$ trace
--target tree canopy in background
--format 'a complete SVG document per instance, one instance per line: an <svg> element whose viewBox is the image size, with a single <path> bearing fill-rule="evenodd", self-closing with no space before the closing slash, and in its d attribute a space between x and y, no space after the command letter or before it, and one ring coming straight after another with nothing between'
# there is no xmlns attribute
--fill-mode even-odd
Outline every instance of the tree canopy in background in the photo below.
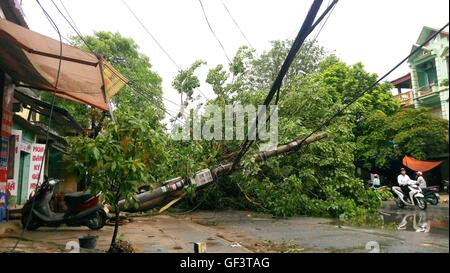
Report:
<svg viewBox="0 0 450 273"><path fill-rule="evenodd" d="M403 109L391 115L387 115L380 111L373 113L367 120L361 128L361 134L357 140L357 160L360 165L368 169L373 169L375 168L388 171L393 161L400 161L406 154L420 160L426 160L443 154L448 153L448 122L432 115L428 109L422 108L418 109Z"/></svg>
<svg viewBox="0 0 450 273"><path fill-rule="evenodd" d="M132 91L130 87L126 86L116 95L111 99L116 109L120 109L125 108L129 111L145 111L154 126L160 126L155 120L161 120L164 116L164 106L162 102L162 97L161 78L156 72L152 71L152 66L150 62L149 57L139 52L139 47L131 38L127 38L118 33L101 31L83 37L88 46L77 36L70 37L74 45L88 52L92 51L97 54L99 54L131 82L128 84L131 85L134 91ZM68 110L81 125L85 128L92 128L92 122L98 123L100 118L99 111L89 106L60 98L56 98L56 105L60 106ZM42 93L42 99L49 102L53 99L51 94L47 93Z"/></svg>
<svg viewBox="0 0 450 273"><path fill-rule="evenodd" d="M330 137L303 147L299 150L256 164L252 158L262 143L258 141L243 160L244 168L201 192L196 192L188 188L189 195L180 205L187 207L198 206L211 209L231 208L260 210L283 216L302 214L335 216L342 215L349 217L376 210L381 202L376 191L365 189L362 178L356 175L356 168L375 169L390 169L391 163L406 154L425 159L443 149L444 145L448 145L448 131L443 120L432 116L425 109L401 110L399 101L392 96L390 83L381 83L368 92L323 129ZM125 163L122 173L141 171L141 175L121 176L126 189L120 195L127 196L140 185L147 184L153 187L167 179L179 176L186 177L203 168L211 168L233 160L233 152L239 150L242 141L206 140L175 140L170 137L170 132L164 130L161 79L151 68L148 57L138 52L138 46L130 39L109 32L97 32L92 36L86 36L87 43L105 58L120 72L132 81L131 85L153 102L148 102L127 87L114 98L116 122L107 119L105 129L95 139L75 138L71 140L74 157L71 162L79 163L77 171L80 175L90 174L90 179L113 179L99 169L98 161L112 169L113 161ZM283 143L306 136L375 81L378 76L365 71L361 63L348 65L316 44L308 41L296 57L280 91L279 110L279 142ZM274 41L270 49L258 56L251 48L243 47L238 50L231 64L211 67L205 79L200 79L194 72L206 62L197 61L174 77L172 85L182 96L181 107L202 108L201 104L193 96L194 89L206 84L211 87L215 95L204 103L205 109L210 105L261 105L290 48L292 41ZM64 101L67 108L82 121L91 109ZM193 118L181 115L173 123L191 123ZM209 117L206 112L196 112L201 118L202 125ZM75 38L75 45L85 47L80 41ZM99 154L90 149L96 145ZM139 152L130 155L130 148Z"/></svg>

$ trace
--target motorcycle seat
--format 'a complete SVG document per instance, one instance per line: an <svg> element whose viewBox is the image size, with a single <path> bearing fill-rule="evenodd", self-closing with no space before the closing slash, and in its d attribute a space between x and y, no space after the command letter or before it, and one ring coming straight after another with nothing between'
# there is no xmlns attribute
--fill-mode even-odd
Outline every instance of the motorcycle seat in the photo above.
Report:
<svg viewBox="0 0 450 273"><path fill-rule="evenodd" d="M88 192L73 192L75 193L70 193L65 195L64 198L67 204L75 204L85 202L91 198L92 198L92 194Z"/></svg>

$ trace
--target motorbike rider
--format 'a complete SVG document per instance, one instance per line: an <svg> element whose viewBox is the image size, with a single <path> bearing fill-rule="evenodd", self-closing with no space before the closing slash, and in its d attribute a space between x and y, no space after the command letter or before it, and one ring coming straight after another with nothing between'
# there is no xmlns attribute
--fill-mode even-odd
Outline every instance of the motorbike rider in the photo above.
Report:
<svg viewBox="0 0 450 273"><path fill-rule="evenodd" d="M421 171L418 171L416 174L416 180L419 184L419 187L423 189L426 188L427 188L426 180L424 179L423 174Z"/></svg>
<svg viewBox="0 0 450 273"><path fill-rule="evenodd" d="M410 202L408 200L408 196L409 194L410 200L413 200L412 195L413 193L410 191L409 186L409 185L414 183L414 181L410 179L410 177L406 174L406 170L403 168L401 168L400 171L401 172L397 179L399 185L401 189L404 194L404 199L406 202Z"/></svg>

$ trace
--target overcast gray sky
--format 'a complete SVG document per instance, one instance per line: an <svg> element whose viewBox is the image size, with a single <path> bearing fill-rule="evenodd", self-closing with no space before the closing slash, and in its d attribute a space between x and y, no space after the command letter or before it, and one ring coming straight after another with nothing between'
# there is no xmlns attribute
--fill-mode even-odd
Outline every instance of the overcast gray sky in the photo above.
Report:
<svg viewBox="0 0 450 273"><path fill-rule="evenodd" d="M449 0L340 0L330 18L318 38L319 43L330 51L334 51L342 59L350 64L360 61L364 63L367 70L381 75L409 53L423 26L439 28L449 21ZM198 0L125 0L177 63L183 67L187 67L194 61L200 59L208 61L208 67L228 63L222 50L207 26ZM62 0L84 36L100 30L113 31L132 38L139 44L141 52L149 56L154 69L163 79L164 96L179 102L179 97L170 85L178 70L142 28L120 0ZM294 38L313 0L223 0L253 46L259 53L267 49L271 40ZM238 48L247 43L230 18L220 0L202 0L211 24L231 58ZM58 37L34 0L23 0L23 9L28 23L31 29L54 38ZM50 0L40 0L66 36L75 34L53 6ZM408 72L407 66L403 66L388 79L393 79ZM201 91L209 97L213 96L212 91L204 83ZM199 76L203 82L206 76L207 68L199 70ZM166 103L167 109L176 110L176 106ZM329 1L324 0L323 9ZM53 0L60 5L60 0Z"/></svg>

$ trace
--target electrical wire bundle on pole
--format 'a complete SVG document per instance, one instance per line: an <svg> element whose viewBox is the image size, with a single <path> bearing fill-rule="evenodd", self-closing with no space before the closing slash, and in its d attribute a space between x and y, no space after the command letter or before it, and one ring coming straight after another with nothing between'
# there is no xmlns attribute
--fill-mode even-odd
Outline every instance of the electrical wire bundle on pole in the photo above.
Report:
<svg viewBox="0 0 450 273"><path fill-rule="evenodd" d="M243 157L248 151L250 147L254 142L249 140L248 137L256 129L257 125L255 120L250 130L239 153L233 162L222 165L213 169L207 169L199 171L191 178L183 178L179 177L168 181L162 186L152 191L141 193L136 196L137 204L137 210L145 210L157 206L168 197L175 197L179 196L182 189L189 185L195 185L196 187L201 188L213 182L218 182L220 176L229 175L234 171L240 167L240 162ZM271 89L265 99L263 105L268 106L276 94L276 103L278 102L280 89L284 78L297 53L305 41L308 36L333 8L337 4L338 0L334 0L325 10L321 16L315 21L315 19L323 1L324 0L315 0L312 5L295 40L293 45L286 58ZM327 134L319 134L316 136L309 136L303 139L294 141L286 145L279 147L273 152L261 152L255 160L260 161L267 159L268 157L291 151L300 144L306 142L310 143L324 138ZM212 29L206 16L201 0L199 1L209 26L215 37L217 38ZM119 204L122 210L126 210L124 199ZM134 203L129 208L136 210ZM258 116L262 116L260 112Z"/></svg>

